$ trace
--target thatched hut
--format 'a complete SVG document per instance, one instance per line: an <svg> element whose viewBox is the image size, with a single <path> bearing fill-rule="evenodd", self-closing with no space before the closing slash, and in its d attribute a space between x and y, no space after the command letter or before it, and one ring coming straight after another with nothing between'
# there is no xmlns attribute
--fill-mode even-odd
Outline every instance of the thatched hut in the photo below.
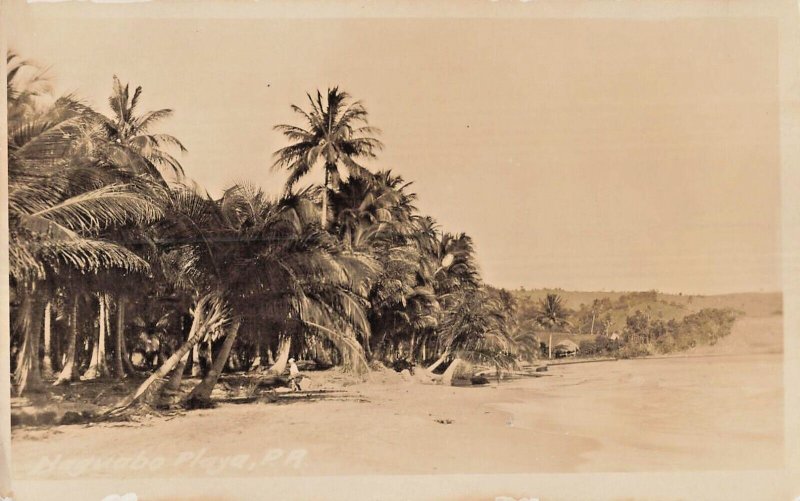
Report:
<svg viewBox="0 0 800 501"><path fill-rule="evenodd" d="M553 352L556 357L563 357L576 356L579 350L579 346L571 340L563 340L554 346Z"/></svg>

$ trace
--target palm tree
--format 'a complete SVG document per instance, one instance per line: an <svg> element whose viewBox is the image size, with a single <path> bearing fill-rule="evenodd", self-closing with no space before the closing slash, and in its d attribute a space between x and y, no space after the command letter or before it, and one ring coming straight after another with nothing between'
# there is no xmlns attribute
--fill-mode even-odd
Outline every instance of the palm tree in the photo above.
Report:
<svg viewBox="0 0 800 501"><path fill-rule="evenodd" d="M476 261L474 247L471 237L463 233L455 235L450 233L445 233L435 239L433 247L427 255L425 266L427 280L431 283L443 312L445 316L457 309L466 298L471 298L473 293L480 291L482 283ZM433 364L428 367L428 371L432 371L447 360L452 354L453 342L438 342L438 347L441 354Z"/></svg>
<svg viewBox="0 0 800 501"><path fill-rule="evenodd" d="M459 293L452 306L446 313L442 323L441 337L447 353L453 354L454 359L441 379L445 384L449 384L462 361L487 363L495 366L499 375L500 367L510 367L515 364L514 341L511 334L510 319L505 313L503 304L498 298L481 288Z"/></svg>
<svg viewBox="0 0 800 501"><path fill-rule="evenodd" d="M548 358L552 358L552 331L553 329L572 325L567 319L569 315L568 310L564 307L562 298L559 294L548 293L545 298L540 299L536 312L536 321L542 326L549 331L548 354Z"/></svg>
<svg viewBox="0 0 800 501"><path fill-rule="evenodd" d="M302 195L274 201L253 186L239 184L227 190L218 205L222 232L216 239L226 262L217 263L225 283L224 297L235 315L233 324L219 352L214 355L214 364L205 381L191 392L188 400L207 400L229 356L242 321L280 323L287 333L310 334L332 343L344 357L346 367L362 373L366 368L363 352L356 339L368 339L369 329L361 297L365 294L363 279L374 272L374 266L367 256L341 251L333 238L317 226L309 224L316 215L306 197ZM279 361L288 358L291 337L287 337ZM298 340L305 341L305 336L298 336ZM279 365L275 371L283 372Z"/></svg>
<svg viewBox="0 0 800 501"><path fill-rule="evenodd" d="M360 101L350 102L350 95L334 86L328 89L326 99L318 90L315 98L307 94L311 110L307 111L293 104L292 109L303 117L307 123L306 128L287 124L278 125L274 128L283 133L292 144L276 151L273 169L286 169L290 173L285 185L287 192L314 167L321 163L324 170L324 180L322 192L322 210L320 216L321 225L327 229L328 221L328 190L332 187L336 187L341 177L340 169L344 168L350 176L368 177L369 171L356 161L361 158L375 158L377 150L382 148L382 142L369 135L378 134L379 130L368 125L367 113Z"/></svg>
<svg viewBox="0 0 800 501"><path fill-rule="evenodd" d="M444 233L441 238L433 256L432 268L433 272L433 280L438 294L445 298L449 295L464 288L474 289L481 285L480 275L475 258L474 244L472 238L464 233L456 234Z"/></svg>
<svg viewBox="0 0 800 501"><path fill-rule="evenodd" d="M71 283L86 282L89 277L111 270L123 273L146 272L149 265L134 253L105 234L109 228L151 223L161 216L157 194L147 182L117 175L100 167L102 160L98 155L97 112L69 97L62 97L47 107L27 98L37 93L22 89L15 74L8 75L8 85L16 99L9 104L14 120L9 122L8 144L9 174L8 208L9 212L10 266L12 283L22 300L21 317L17 323L24 338L16 378L18 391L23 392L29 380L35 385L39 376L38 352L39 338L44 328L42 312L59 287ZM68 369L72 378L74 367ZM80 275L80 280L70 279Z"/></svg>
<svg viewBox="0 0 800 501"><path fill-rule="evenodd" d="M395 176L389 171L380 171L365 179L352 177L339 185L339 189L331 194L331 208L333 213L334 231L347 247L367 249L371 247L410 242L417 231L413 223L417 209L414 205L417 195L407 191L411 183L406 181L400 176Z"/></svg>
<svg viewBox="0 0 800 501"><path fill-rule="evenodd" d="M569 314L568 310L563 306L563 299L560 295L553 293L548 293L545 298L540 299L537 310L537 321L545 328L551 329L571 325L567 319Z"/></svg>
<svg viewBox="0 0 800 501"><path fill-rule="evenodd" d="M54 287L54 281L68 282L71 275L97 274L113 269L123 273L142 273L150 269L147 263L128 249L112 241L98 238L99 232L111 225L146 224L159 219L161 212L157 205L129 186L113 185L83 191L85 187L71 186L76 191L66 190L63 183L74 184L71 169L63 169L45 178L51 184L31 183L9 175L10 262L13 283L25 301L31 301L32 314L39 319L48 298L41 293ZM35 348L38 344L40 322L25 321L30 328L25 331L26 338L31 338L29 345ZM20 393L25 388L27 375L24 368L18 375L17 382ZM31 362L19 366L36 370L38 364Z"/></svg>
<svg viewBox="0 0 800 501"><path fill-rule="evenodd" d="M122 85L118 77L114 75L112 93L108 100L113 115L109 118L103 117L102 126L109 139L112 150L112 161L119 166L127 167L138 173L147 173L155 179L163 181L162 171L166 169L179 180L183 178L185 172L179 161L165 150L169 147L174 147L183 153L187 151L183 144L172 135L160 133L150 133L151 128L158 122L172 116L173 110L163 109L137 114L137 108L142 91L142 87L138 85L131 96L128 84Z"/></svg>
<svg viewBox="0 0 800 501"><path fill-rule="evenodd" d="M403 356L415 358L419 349L425 353L425 342L438 324L439 305L433 287L425 281L422 266L425 249L419 245L419 228L417 224L416 194L407 191L410 184L389 171L381 171L368 178L351 178L340 184L339 189L332 193L331 202L334 225L332 230L347 248L367 253L375 257L380 264L381 272L375 281L369 294L369 317L375 341L364 346L368 356L373 357L373 349L382 359Z"/></svg>
<svg viewBox="0 0 800 501"><path fill-rule="evenodd" d="M22 58L13 51L9 50L6 57L7 67L7 107L8 113L7 120L9 124L17 123L20 119L33 113L36 107L36 99L51 90L50 84L45 75L46 70L41 70L32 62Z"/></svg>
<svg viewBox="0 0 800 501"><path fill-rule="evenodd" d="M141 400L151 404L159 399L166 377L179 378L189 352L198 342L217 331L224 332L225 340L213 357L214 362L202 382L191 391L185 401L195 405L207 402L233 348L242 323L255 321L281 325L286 337L286 359L292 337L302 342L306 335L321 338L332 344L343 359L345 367L361 374L367 369L359 339L369 340L369 327L364 310L369 278L378 269L369 257L357 253L344 251L334 237L316 224L318 212L305 192L275 201L269 198L260 190L248 185L236 185L226 191L221 200L213 200L186 189L176 189L170 198L161 226L159 243L168 253L179 250L185 258L182 268L185 282L195 291L194 322L189 336L176 352L130 396L119 403L111 412L117 413Z"/></svg>

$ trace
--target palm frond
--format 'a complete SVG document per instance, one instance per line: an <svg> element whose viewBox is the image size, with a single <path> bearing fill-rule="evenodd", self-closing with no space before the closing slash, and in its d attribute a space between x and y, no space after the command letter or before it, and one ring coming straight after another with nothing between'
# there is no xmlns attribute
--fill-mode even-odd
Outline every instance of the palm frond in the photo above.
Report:
<svg viewBox="0 0 800 501"><path fill-rule="evenodd" d="M138 224L147 224L155 221L161 217L163 213L160 207L132 191L126 186L110 185L74 196L57 204L37 211L29 215L33 217L42 217L56 222L70 229L95 232L110 225L118 225L134 222Z"/></svg>
<svg viewBox="0 0 800 501"><path fill-rule="evenodd" d="M37 256L54 268L67 267L83 273L96 273L103 270L116 269L127 272L143 273L149 270L148 263L126 248L110 242L82 238L73 240L51 240L43 242L35 248Z"/></svg>

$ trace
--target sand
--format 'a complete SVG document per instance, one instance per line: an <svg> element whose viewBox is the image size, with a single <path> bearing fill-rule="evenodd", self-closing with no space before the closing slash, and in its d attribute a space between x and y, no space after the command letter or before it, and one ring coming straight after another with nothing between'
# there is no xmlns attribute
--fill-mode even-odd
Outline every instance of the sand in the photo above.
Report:
<svg viewBox="0 0 800 501"><path fill-rule="evenodd" d="M551 366L545 377L525 378L482 387L444 387L404 381L393 374L378 375L370 382L350 386L315 400L299 398L288 403L225 404L215 409L199 410L172 417L157 417L143 422L52 427L48 429L17 429L13 435L13 472L26 489L36 489L31 480L66 480L78 478L128 479L130 484L149 488L176 477L231 477L472 473L684 471L781 469L783 460L781 316L740 318L731 336L712 347L673 357Z"/></svg>

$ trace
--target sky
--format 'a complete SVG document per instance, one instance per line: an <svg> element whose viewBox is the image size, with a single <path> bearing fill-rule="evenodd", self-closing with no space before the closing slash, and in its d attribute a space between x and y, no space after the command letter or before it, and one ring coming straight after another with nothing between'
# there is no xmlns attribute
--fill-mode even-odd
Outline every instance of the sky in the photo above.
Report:
<svg viewBox="0 0 800 501"><path fill-rule="evenodd" d="M556 287L584 290L659 290L668 292L709 293L780 290L780 181L777 35L774 23L749 19L673 19L669 20L444 18L426 19L178 19L53 16L30 8L9 33L9 45L23 55L49 67L56 93L74 93L105 112L113 74L143 88L142 109L173 108L176 114L159 128L180 138L190 152L181 159L188 175L216 195L235 181L249 180L278 195L285 175L271 171L272 152L286 144L273 125L298 122L289 104L305 105L305 92L337 85L363 102L386 147L370 168L389 169L413 182L420 209L436 218L444 230L472 235L486 282L508 288Z"/></svg>

